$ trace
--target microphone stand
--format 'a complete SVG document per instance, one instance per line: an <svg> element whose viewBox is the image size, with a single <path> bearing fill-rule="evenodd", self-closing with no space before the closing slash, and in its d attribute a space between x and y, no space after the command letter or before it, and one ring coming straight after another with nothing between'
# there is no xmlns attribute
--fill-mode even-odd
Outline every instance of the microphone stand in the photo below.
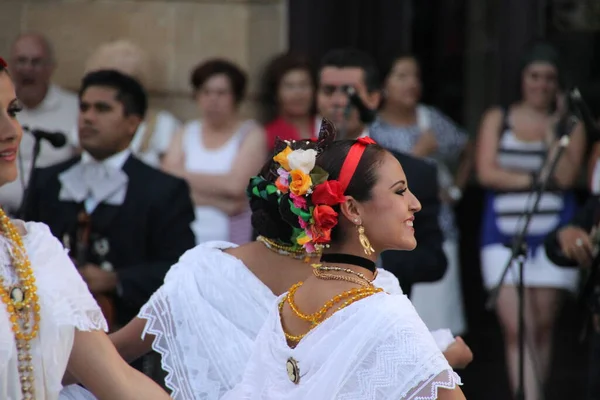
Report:
<svg viewBox="0 0 600 400"><path fill-rule="evenodd" d="M518 352L519 356L518 371L518 383L516 396L516 400L525 400L524 373L525 343L525 326L524 309L525 305L524 296L524 265L527 255L527 250L526 237L531 220L537 210L542 194L545 190L549 179L552 175L563 152L568 146L570 139L569 135L563 135L559 140L559 146L550 164L549 170L532 190L534 193L535 199L532 207L525 212L525 220L519 233L514 237L512 247L512 253L496 286L491 292L487 304L487 309L492 311L495 307L498 299L499 293L506 276L514 261L516 261L519 269L519 280L517 289L518 295Z"/></svg>
<svg viewBox="0 0 600 400"><path fill-rule="evenodd" d="M34 175L36 170L35 167L41 148L41 137L34 135L34 142L32 160L29 173L29 177L27 181L27 185L25 188L22 201L20 206L16 214L17 218L24 219L24 214L26 206L30 200L31 194L31 188L30 186L33 181Z"/></svg>

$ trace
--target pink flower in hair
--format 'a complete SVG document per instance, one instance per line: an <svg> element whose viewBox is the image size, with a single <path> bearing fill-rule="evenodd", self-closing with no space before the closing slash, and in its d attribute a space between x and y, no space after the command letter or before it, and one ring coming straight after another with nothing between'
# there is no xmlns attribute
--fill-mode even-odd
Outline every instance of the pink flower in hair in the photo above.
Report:
<svg viewBox="0 0 600 400"><path fill-rule="evenodd" d="M294 206L298 208L303 209L306 207L307 203L306 198L303 196L298 196L292 193L290 193L290 198L292 199Z"/></svg>
<svg viewBox="0 0 600 400"><path fill-rule="evenodd" d="M303 220L302 218L298 217L299 224L302 229L306 229L308 227L308 223Z"/></svg>
<svg viewBox="0 0 600 400"><path fill-rule="evenodd" d="M285 170L286 169L280 167L280 168L277 169L277 172L281 179L282 178L283 178L287 180L289 177L289 172Z"/></svg>
<svg viewBox="0 0 600 400"><path fill-rule="evenodd" d="M316 252L316 249L314 245L311 240L311 242L308 242L303 246L307 253L312 253Z"/></svg>
<svg viewBox="0 0 600 400"><path fill-rule="evenodd" d="M287 188L289 188L289 172L282 168L279 168L277 171L279 175L278 180L277 178L276 186L283 192L287 192Z"/></svg>

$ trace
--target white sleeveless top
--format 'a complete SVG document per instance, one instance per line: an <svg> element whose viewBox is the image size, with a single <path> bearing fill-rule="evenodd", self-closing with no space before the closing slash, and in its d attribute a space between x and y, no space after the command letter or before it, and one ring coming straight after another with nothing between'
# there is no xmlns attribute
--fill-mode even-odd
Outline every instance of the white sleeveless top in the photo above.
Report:
<svg viewBox="0 0 600 400"><path fill-rule="evenodd" d="M249 130L256 124L252 121L246 121L222 147L215 149L208 149L203 145L202 121L196 120L186 124L183 133L182 144L185 157L185 168L188 172L215 175L224 175L230 172L242 141ZM196 219L192 225L197 244L213 240L229 241L230 237L230 220L227 214L213 206L195 206Z"/></svg>
<svg viewBox="0 0 600 400"><path fill-rule="evenodd" d="M537 172L542 168L547 152L547 148L543 141L526 142L521 140L513 133L511 128L503 132L498 144L497 162L500 167L509 170L527 172ZM523 213L530 208L533 198L528 191L514 191L510 192L497 192L494 198L494 207L497 217L496 223L500 232L506 235L515 235L519 230L522 222L521 218ZM560 191L545 191L541 196L537 211L532 218L528 230L528 235L543 235L554 229L560 222L560 215L564 207L564 193Z"/></svg>
<svg viewBox="0 0 600 400"><path fill-rule="evenodd" d="M82 331L107 330L106 322L99 307L61 244L51 233L47 226L40 223L29 222L24 225L28 233L22 237L37 284L40 309L40 322L38 335L30 344L35 377L35 398L39 400L57 400L62 387L62 380L72 348L76 329ZM4 304L0 303L0 400L21 400L22 396L18 370L17 352L13 333L10 328L9 317ZM5 285L11 285L17 281L6 249L9 242L2 237L0 241L0 275L5 279Z"/></svg>

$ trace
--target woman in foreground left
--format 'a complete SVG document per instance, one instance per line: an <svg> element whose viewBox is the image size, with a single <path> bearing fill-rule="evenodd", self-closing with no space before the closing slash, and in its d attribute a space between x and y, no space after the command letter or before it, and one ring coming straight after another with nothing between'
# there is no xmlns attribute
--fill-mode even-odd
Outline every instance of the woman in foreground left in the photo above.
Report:
<svg viewBox="0 0 600 400"><path fill-rule="evenodd" d="M168 395L147 377L133 369L122 360L104 332L108 328L99 308L59 241L53 237L46 225L39 223L11 221L0 208L0 339L0 399L13 400L57 400L62 387L61 381L67 369L99 399L169 399ZM0 187L17 178L17 153L22 135L22 129L15 116L21 109L5 61L0 57Z"/></svg>

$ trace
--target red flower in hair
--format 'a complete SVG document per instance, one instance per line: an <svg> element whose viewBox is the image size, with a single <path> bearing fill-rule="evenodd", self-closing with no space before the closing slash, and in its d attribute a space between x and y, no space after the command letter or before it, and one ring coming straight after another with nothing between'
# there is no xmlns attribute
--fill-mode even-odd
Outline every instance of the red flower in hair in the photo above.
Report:
<svg viewBox="0 0 600 400"><path fill-rule="evenodd" d="M368 137L362 137L357 139L357 142L366 146L370 144L377 144L372 138Z"/></svg>
<svg viewBox="0 0 600 400"><path fill-rule="evenodd" d="M4 68L7 68L8 66L5 60L1 57L0 58L0 66Z"/></svg>
<svg viewBox="0 0 600 400"><path fill-rule="evenodd" d="M310 228L312 237L311 241L315 244L326 244L330 242L331 240L331 229L323 229L315 226L311 226Z"/></svg>
<svg viewBox="0 0 600 400"><path fill-rule="evenodd" d="M324 231L330 230L337 225L338 221L338 215L330 206L324 205L318 205L314 208L313 215L314 221L315 223L313 227L318 229Z"/></svg>
<svg viewBox="0 0 600 400"><path fill-rule="evenodd" d="M314 205L326 205L333 206L344 202L345 198L344 194L342 190L340 182L336 180L330 180L316 186L313 191L311 199Z"/></svg>

